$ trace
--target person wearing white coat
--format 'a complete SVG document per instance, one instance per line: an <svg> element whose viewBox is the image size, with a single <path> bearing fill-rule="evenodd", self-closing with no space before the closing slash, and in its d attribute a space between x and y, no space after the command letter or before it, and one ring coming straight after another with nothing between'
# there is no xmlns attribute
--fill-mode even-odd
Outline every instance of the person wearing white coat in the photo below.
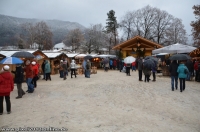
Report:
<svg viewBox="0 0 200 132"><path fill-rule="evenodd" d="M76 64L74 60L73 59L70 66L71 70L71 78L73 78L72 75L75 75L75 79L76 77L76 71L75 73L76 68Z"/></svg>

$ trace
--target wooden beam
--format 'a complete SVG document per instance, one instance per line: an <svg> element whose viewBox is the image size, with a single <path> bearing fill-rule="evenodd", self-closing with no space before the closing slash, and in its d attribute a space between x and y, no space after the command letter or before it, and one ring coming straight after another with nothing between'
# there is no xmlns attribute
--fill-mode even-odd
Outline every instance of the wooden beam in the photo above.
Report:
<svg viewBox="0 0 200 132"><path fill-rule="evenodd" d="M132 48L124 48L121 50L132 50ZM145 48L145 50L154 50L154 48Z"/></svg>

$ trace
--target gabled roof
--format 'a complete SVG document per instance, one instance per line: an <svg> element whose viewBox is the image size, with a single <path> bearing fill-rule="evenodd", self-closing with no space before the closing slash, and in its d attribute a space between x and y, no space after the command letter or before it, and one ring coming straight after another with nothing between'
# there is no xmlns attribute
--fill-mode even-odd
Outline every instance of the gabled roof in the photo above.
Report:
<svg viewBox="0 0 200 132"><path fill-rule="evenodd" d="M0 51L0 54L6 57L11 57L14 53L22 51L25 51L30 53L34 55L35 56L39 56L37 55L43 56L41 57L46 59L47 57L42 51L38 50L34 50L26 49L28 50L24 49L22 50L4 50Z"/></svg>
<svg viewBox="0 0 200 132"><path fill-rule="evenodd" d="M11 50L12 51L7 50L3 51L5 50L1 51L0 50L0 54L1 54L7 57L10 57L15 53L19 51L13 50L15 51Z"/></svg>
<svg viewBox="0 0 200 132"><path fill-rule="evenodd" d="M78 55L80 53L67 53L66 55L70 58L72 58Z"/></svg>
<svg viewBox="0 0 200 132"><path fill-rule="evenodd" d="M68 56L67 55L61 52L42 52L49 58L55 58L59 56L64 54L64 55Z"/></svg>
<svg viewBox="0 0 200 132"><path fill-rule="evenodd" d="M117 50L117 49L130 48L137 48L138 44L139 42L140 44L142 49L143 48L152 48L154 47L159 48L164 47L159 44L144 38L140 36L136 36L134 37L133 38L126 41L113 47L112 49Z"/></svg>

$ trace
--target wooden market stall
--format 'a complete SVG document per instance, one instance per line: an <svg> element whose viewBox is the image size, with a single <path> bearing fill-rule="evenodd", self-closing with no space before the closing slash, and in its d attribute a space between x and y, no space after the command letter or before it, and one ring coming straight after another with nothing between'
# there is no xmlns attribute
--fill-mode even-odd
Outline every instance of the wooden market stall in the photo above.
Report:
<svg viewBox="0 0 200 132"><path fill-rule="evenodd" d="M35 57L36 58L32 59L38 63L40 67L39 68L39 73L43 73L42 68L43 67L41 67L44 60L48 60L49 59L42 51L38 50L29 50L26 52L28 52L32 53Z"/></svg>
<svg viewBox="0 0 200 132"><path fill-rule="evenodd" d="M136 58L139 57L143 57L152 55L152 50L159 48L160 48L164 47L159 44L147 39L140 36L136 36L134 37L133 38L126 41L113 47L112 49L117 50L119 50L122 54L122 58L124 58L128 56L132 56Z"/></svg>
<svg viewBox="0 0 200 132"><path fill-rule="evenodd" d="M84 74L84 70L82 64L84 60L84 57L87 55L85 54L79 54L75 56L75 61L77 65L78 69L77 67L77 74L80 75Z"/></svg>
<svg viewBox="0 0 200 132"><path fill-rule="evenodd" d="M58 68L60 64L60 60L65 60L66 58L69 63L69 58L68 57L65 53L59 52L45 51L42 52L47 56L50 63L51 69L51 74L58 74L59 72L58 73Z"/></svg>

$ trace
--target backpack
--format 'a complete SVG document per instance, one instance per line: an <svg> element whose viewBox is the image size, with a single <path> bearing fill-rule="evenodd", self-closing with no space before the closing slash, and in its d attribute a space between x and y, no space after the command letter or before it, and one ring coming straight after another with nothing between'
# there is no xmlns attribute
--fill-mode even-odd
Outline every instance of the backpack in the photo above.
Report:
<svg viewBox="0 0 200 132"><path fill-rule="evenodd" d="M89 69L90 68L88 62L86 65L86 69Z"/></svg>

